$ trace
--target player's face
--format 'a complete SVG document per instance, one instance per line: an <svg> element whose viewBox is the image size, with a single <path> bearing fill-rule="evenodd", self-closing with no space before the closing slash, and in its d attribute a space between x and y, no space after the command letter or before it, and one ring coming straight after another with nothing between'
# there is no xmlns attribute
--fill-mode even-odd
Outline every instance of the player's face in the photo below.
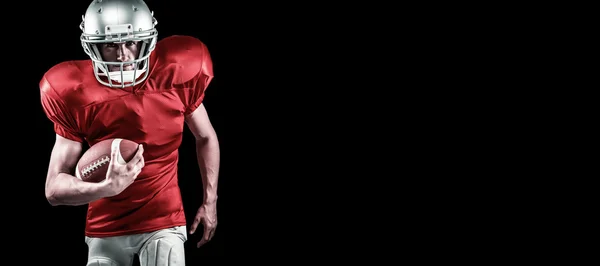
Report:
<svg viewBox="0 0 600 266"><path fill-rule="evenodd" d="M139 56L140 41L127 41L129 42L113 43L104 43L99 46L102 56L105 61L114 62L123 62L135 60ZM110 71L120 71L120 65L108 65ZM123 70L133 70L133 64L127 64L123 66Z"/></svg>

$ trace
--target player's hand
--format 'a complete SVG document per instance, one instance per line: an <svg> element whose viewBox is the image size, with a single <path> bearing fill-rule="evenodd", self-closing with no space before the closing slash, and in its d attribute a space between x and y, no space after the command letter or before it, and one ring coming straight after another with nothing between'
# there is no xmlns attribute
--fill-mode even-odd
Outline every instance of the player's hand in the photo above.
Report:
<svg viewBox="0 0 600 266"><path fill-rule="evenodd" d="M206 243L211 240L215 233L218 222L217 219L216 203L205 203L199 208L190 229L190 234L194 234L200 222L204 225L204 231L201 240L197 243L197 247L199 248Z"/></svg>
<svg viewBox="0 0 600 266"><path fill-rule="evenodd" d="M105 182L106 182L112 195L118 195L130 185L132 184L142 170L145 164L143 156L144 149L142 145L140 144L136 153L130 161L126 163L119 162L118 157L120 154L120 149L118 144L111 152L111 157Z"/></svg>

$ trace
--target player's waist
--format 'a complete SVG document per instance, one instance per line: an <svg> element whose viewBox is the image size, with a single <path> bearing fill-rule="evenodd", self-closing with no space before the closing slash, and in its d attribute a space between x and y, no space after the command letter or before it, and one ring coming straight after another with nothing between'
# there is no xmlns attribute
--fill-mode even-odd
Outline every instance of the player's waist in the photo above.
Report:
<svg viewBox="0 0 600 266"><path fill-rule="evenodd" d="M146 197L137 201L98 201L91 203L88 209L86 231L88 234L105 235L113 235L125 233L133 233L160 227L185 224L185 215L183 209L183 204L179 193L178 186L173 186L169 185L165 189L152 197Z"/></svg>
<svg viewBox="0 0 600 266"><path fill-rule="evenodd" d="M181 203L180 196L180 192L175 172L168 172L161 176L148 178L141 180L137 180L128 187L121 193L115 196L98 200L90 203L88 211L88 218L93 221L104 222L123 219L128 216L140 216L139 213L142 212L141 219L147 219L153 216L162 216L179 211Z"/></svg>

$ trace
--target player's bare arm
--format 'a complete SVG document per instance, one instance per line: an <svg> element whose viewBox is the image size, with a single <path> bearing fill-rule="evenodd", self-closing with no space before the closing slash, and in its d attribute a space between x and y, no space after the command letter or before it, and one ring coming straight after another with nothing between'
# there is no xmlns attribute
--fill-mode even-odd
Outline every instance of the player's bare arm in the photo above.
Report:
<svg viewBox="0 0 600 266"><path fill-rule="evenodd" d="M197 246L200 247L211 239L215 232L217 224L217 194L218 180L220 161L220 151L218 139L215 131L210 121L206 109L202 103L196 110L186 117L186 123L195 137L197 158L202 178L204 196L202 205L197 212L193 223L190 229L190 233L193 234L201 222L204 226L204 231L202 239L198 242Z"/></svg>
<svg viewBox="0 0 600 266"><path fill-rule="evenodd" d="M82 143L65 138L57 134L54 146L52 150L48 170L45 187L45 194L48 201L52 206L63 205L83 205L98 199L116 195L132 183L131 179L135 179L140 170L143 166L143 148L139 149L137 154L131 161L126 164L112 163L117 160L111 160L106 180L99 183L85 182L72 175L83 150ZM116 153L112 153L111 156L116 156Z"/></svg>

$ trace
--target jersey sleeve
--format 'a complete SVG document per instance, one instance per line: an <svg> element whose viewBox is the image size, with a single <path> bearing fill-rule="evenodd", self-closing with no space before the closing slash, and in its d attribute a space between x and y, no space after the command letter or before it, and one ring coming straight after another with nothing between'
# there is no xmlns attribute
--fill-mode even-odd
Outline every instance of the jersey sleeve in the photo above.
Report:
<svg viewBox="0 0 600 266"><path fill-rule="evenodd" d="M214 76L213 69L213 63L207 46L198 40L196 42L192 42L192 47L189 51L190 55L198 62L190 65L195 65L199 66L199 70L196 75L189 84L189 88L186 92L184 103L186 106L184 114L189 115L200 106L204 99L206 89L207 89Z"/></svg>
<svg viewBox="0 0 600 266"><path fill-rule="evenodd" d="M45 77L40 82L40 89L41 103L43 110L48 118L54 123L54 131L59 135L68 139L79 142L84 142L83 134L78 129L76 121L64 102L52 87Z"/></svg>

